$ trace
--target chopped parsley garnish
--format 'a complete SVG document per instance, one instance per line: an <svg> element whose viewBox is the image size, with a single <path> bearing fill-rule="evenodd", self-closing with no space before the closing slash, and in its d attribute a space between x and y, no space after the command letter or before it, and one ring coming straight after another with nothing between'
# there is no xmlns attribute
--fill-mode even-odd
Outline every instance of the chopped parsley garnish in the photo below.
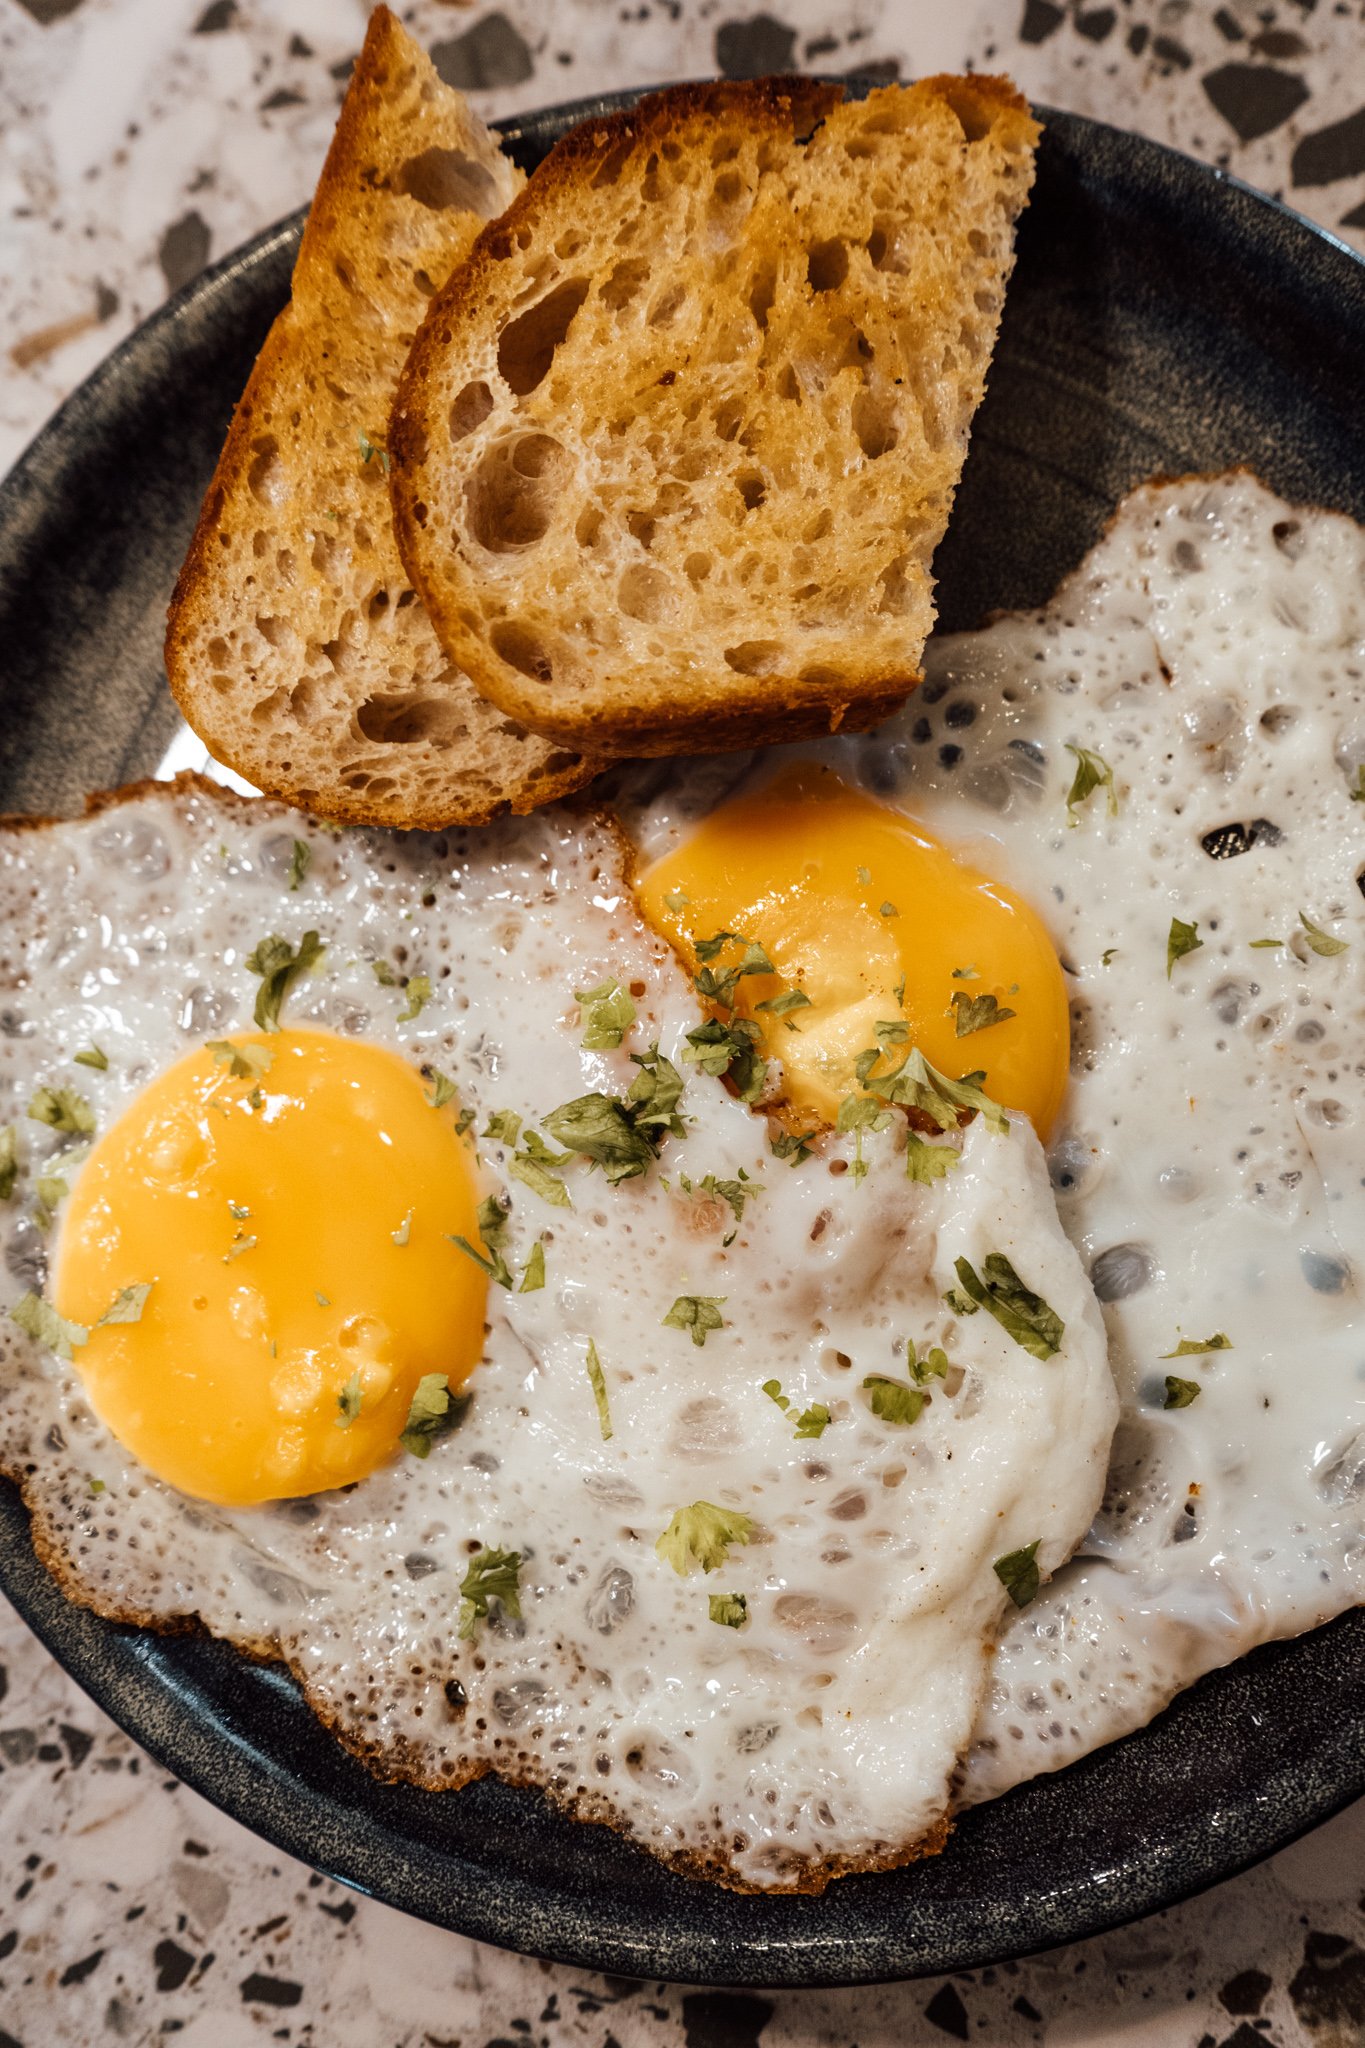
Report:
<svg viewBox="0 0 1365 2048"><path fill-rule="evenodd" d="M70 1089L43 1087L37 1090L29 1104L27 1113L29 1117L59 1132L89 1136L94 1134L96 1127L94 1114L87 1099Z"/></svg>
<svg viewBox="0 0 1365 2048"><path fill-rule="evenodd" d="M952 969L952 978L967 981L978 979L979 975L974 965Z"/></svg>
<svg viewBox="0 0 1365 2048"><path fill-rule="evenodd" d="M486 1273L491 1280L509 1290L513 1288L513 1276L502 1253L495 1245L487 1247L487 1256L478 1250L462 1235L450 1235L449 1240Z"/></svg>
<svg viewBox="0 0 1365 2048"><path fill-rule="evenodd" d="M675 1512L666 1529L656 1542L656 1552L679 1576L687 1577L696 1565L706 1574L719 1568L727 1561L730 1545L749 1543L753 1524L750 1517L736 1510L720 1507L705 1501L698 1501Z"/></svg>
<svg viewBox="0 0 1365 2048"><path fill-rule="evenodd" d="M646 1055L630 1054L630 1059L640 1070L627 1092L626 1103L637 1127L656 1133L658 1143L666 1132L680 1137L685 1135L685 1123L677 1108L685 1084L676 1066L660 1052L656 1041Z"/></svg>
<svg viewBox="0 0 1365 2048"><path fill-rule="evenodd" d="M40 1229L45 1231L52 1225L57 1207L70 1191L67 1175L86 1158L90 1148L86 1146L68 1147L55 1156L36 1180L34 1217Z"/></svg>
<svg viewBox="0 0 1365 2048"><path fill-rule="evenodd" d="M941 1347L932 1347L922 1356L917 1356L916 1347L912 1339L907 1341L907 1370L916 1384L923 1386L932 1378L945 1379L950 1368L950 1362Z"/></svg>
<svg viewBox="0 0 1365 2048"><path fill-rule="evenodd" d="M869 1130L881 1130L889 1126L892 1120L890 1113L875 1099L866 1095L851 1094L841 1101L836 1118L836 1129L843 1134L853 1131L855 1138L855 1156L850 1169L855 1180L861 1180L869 1170L861 1152L864 1133Z"/></svg>
<svg viewBox="0 0 1365 2048"><path fill-rule="evenodd" d="M955 991L950 999L955 1013L955 1032L959 1039L1001 1023L1016 1016L1015 1010L1000 1004L994 995L987 993L972 997L962 991Z"/></svg>
<svg viewBox="0 0 1365 2048"><path fill-rule="evenodd" d="M391 966L386 960L378 959L371 963L375 978L379 985L385 987L392 987L398 985L398 977Z"/></svg>
<svg viewBox="0 0 1365 2048"><path fill-rule="evenodd" d="M688 1331L695 1346L704 1347L708 1333L726 1327L720 1311L727 1299L685 1295L677 1298L662 1321L662 1325Z"/></svg>
<svg viewBox="0 0 1365 2048"><path fill-rule="evenodd" d="M889 919L899 917L898 907L888 899L880 905L879 914L884 919Z"/></svg>
<svg viewBox="0 0 1365 2048"><path fill-rule="evenodd" d="M484 1131L484 1136L505 1145L515 1146L520 1132L522 1120L518 1114L509 1110L492 1112Z"/></svg>
<svg viewBox="0 0 1365 2048"><path fill-rule="evenodd" d="M725 1202L731 1209L737 1223L742 1221L746 1200L763 1191L762 1184L754 1182L742 1167L738 1177L719 1179L713 1174L708 1174L698 1183L693 1183L686 1174L679 1175L680 1185L687 1195L699 1193Z"/></svg>
<svg viewBox="0 0 1365 2048"><path fill-rule="evenodd" d="M95 1327L125 1324L135 1324L140 1322L146 1301L151 1291L152 1283L141 1283L121 1289L113 1302L100 1318Z"/></svg>
<svg viewBox="0 0 1365 2048"><path fill-rule="evenodd" d="M238 1230L228 1251L223 1256L223 1263L230 1263L256 1247L258 1240L255 1235L247 1235Z"/></svg>
<svg viewBox="0 0 1365 2048"><path fill-rule="evenodd" d="M727 1018L712 1018L686 1034L688 1049L683 1055L684 1062L698 1064L703 1071L717 1077L729 1076L742 1101L754 1102L762 1092L766 1081L767 1065L759 1050L762 1041L760 1028L748 1019L733 1015Z"/></svg>
<svg viewBox="0 0 1365 2048"><path fill-rule="evenodd" d="M1349 949L1349 943L1325 931L1315 924L1301 910L1299 920L1304 932L1306 943L1314 953L1322 957L1333 957Z"/></svg>
<svg viewBox="0 0 1365 2048"><path fill-rule="evenodd" d="M57 1357L70 1361L73 1350L87 1342L90 1333L87 1327L67 1321L47 1302L34 1292L26 1291L9 1311L10 1318L20 1329L53 1352Z"/></svg>
<svg viewBox="0 0 1365 2048"><path fill-rule="evenodd" d="M1170 926L1167 947L1167 975L1170 980L1174 966L1178 960L1193 952L1202 948L1204 942L1198 937L1197 923L1172 918Z"/></svg>
<svg viewBox="0 0 1365 2048"><path fill-rule="evenodd" d="M106 1483L102 1480L87 1474L88 1491L91 1498L97 1498L106 1491Z"/></svg>
<svg viewBox="0 0 1365 2048"><path fill-rule="evenodd" d="M1101 957L1101 965L1107 967L1117 955L1120 949L1115 946L1105 949Z"/></svg>
<svg viewBox="0 0 1365 2048"><path fill-rule="evenodd" d="M573 1207L570 1194L557 1169L568 1163L573 1154L553 1152L535 1132L527 1131L523 1148L508 1163L508 1171L543 1199L557 1207Z"/></svg>
<svg viewBox="0 0 1365 2048"><path fill-rule="evenodd" d="M870 886L872 878L870 869L865 866L859 866L856 870L856 878L861 886Z"/></svg>
<svg viewBox="0 0 1365 2048"><path fill-rule="evenodd" d="M82 1049L73 1055L74 1062L96 1071L108 1071L109 1062L107 1054L97 1045L93 1045L88 1048Z"/></svg>
<svg viewBox="0 0 1365 2048"><path fill-rule="evenodd" d="M691 899L680 889L664 893L663 902L676 915L680 915L685 908L690 907Z"/></svg>
<svg viewBox="0 0 1365 2048"><path fill-rule="evenodd" d="M868 1375L861 1384L868 1394L871 1411L880 1419L896 1425L911 1425L917 1421L925 1404L926 1396L921 1389L903 1383L885 1375Z"/></svg>
<svg viewBox="0 0 1365 2048"><path fill-rule="evenodd" d="M304 933L296 949L278 935L272 935L261 941L245 961L246 969L262 978L254 1008L254 1020L258 1029L272 1031L280 1030L280 1011L291 986L300 975L312 971L323 956L325 950L316 929Z"/></svg>
<svg viewBox="0 0 1365 2048"><path fill-rule="evenodd" d="M521 1616L518 1580L523 1561L521 1552L483 1547L472 1557L460 1587L459 1636L461 1640L475 1639L479 1622L490 1619L490 1604L495 1601L508 1617L519 1620Z"/></svg>
<svg viewBox="0 0 1365 2048"><path fill-rule="evenodd" d="M525 1267L518 1291L523 1293L544 1289L546 1273L544 1243L539 1238L533 1246Z"/></svg>
<svg viewBox="0 0 1365 2048"><path fill-rule="evenodd" d="M17 1128L13 1125L0 1126L0 1200L7 1202L12 1200L19 1167L18 1140Z"/></svg>
<svg viewBox="0 0 1365 2048"><path fill-rule="evenodd" d="M1035 1556L1041 1539L1036 1539L1025 1547L1005 1555L995 1561L992 1569L1017 1609L1027 1606L1037 1595L1042 1580Z"/></svg>
<svg viewBox="0 0 1365 2048"><path fill-rule="evenodd" d="M583 1155L602 1169L610 1184L645 1174L655 1161L665 1133L682 1134L683 1126L675 1107L683 1089L681 1075L655 1045L648 1055L630 1055L640 1070L624 1099L593 1093L568 1102L542 1119L544 1128L570 1152Z"/></svg>
<svg viewBox="0 0 1365 2048"><path fill-rule="evenodd" d="M979 1111L990 1130L1005 1136L1009 1129L1007 1113L980 1087L986 1076L981 1069L954 1080L938 1071L916 1047L897 1070L879 1077L864 1069L859 1076L865 1091L886 1103L915 1108L927 1115L942 1132L958 1127L960 1112L967 1110Z"/></svg>
<svg viewBox="0 0 1365 2048"><path fill-rule="evenodd" d="M1219 1332L1205 1340L1182 1339L1172 1351L1162 1355L1163 1358L1175 1358L1187 1356L1201 1355L1233 1349L1231 1341L1226 1334Z"/></svg>
<svg viewBox="0 0 1365 2048"><path fill-rule="evenodd" d="M315 1300L320 1307L327 1307L331 1305L331 1298L322 1293L320 1290L314 1290L314 1296Z"/></svg>
<svg viewBox="0 0 1365 2048"><path fill-rule="evenodd" d="M360 1374L358 1367L343 1386L337 1397L338 1414L335 1426L348 1429L360 1413L362 1400Z"/></svg>
<svg viewBox="0 0 1365 2048"><path fill-rule="evenodd" d="M1014 1341L1036 1358L1044 1361L1058 1353L1066 1326L1049 1305L1024 1285L1006 1257L994 1252L983 1260L983 1276L979 1276L968 1260L960 1256L955 1262L955 1270L970 1308L955 1289L948 1299L959 1313L972 1313L983 1306Z"/></svg>
<svg viewBox="0 0 1365 2048"><path fill-rule="evenodd" d="M291 892L297 891L307 874L312 858L312 849L308 843L296 838L292 842L291 857L288 872L288 887Z"/></svg>
<svg viewBox="0 0 1365 2048"><path fill-rule="evenodd" d="M828 1407L821 1403L813 1403L795 1418L794 1436L798 1439L818 1439L832 1420ZM785 1413L789 1413L792 1403L782 1390L781 1384L776 1378L763 1382L762 1391Z"/></svg>
<svg viewBox="0 0 1365 2048"><path fill-rule="evenodd" d="M747 1619L747 1597L742 1594L709 1595L708 1606L709 1618L713 1623L737 1629L743 1626Z"/></svg>
<svg viewBox="0 0 1365 2048"><path fill-rule="evenodd" d="M1357 765L1355 787L1348 789L1348 794L1351 801L1365 803L1365 761Z"/></svg>
<svg viewBox="0 0 1365 2048"><path fill-rule="evenodd" d="M412 1216L413 1212L409 1209L399 1227L391 1233L391 1238L394 1245L400 1248L404 1248L410 1243Z"/></svg>
<svg viewBox="0 0 1365 2048"><path fill-rule="evenodd" d="M1253 949L1282 949L1286 942L1281 939L1267 937L1248 942Z"/></svg>
<svg viewBox="0 0 1365 2048"><path fill-rule="evenodd" d="M770 1012L775 1015L786 1017L791 1011L811 1006L811 1000L801 988L792 986L779 995L760 1002L755 1006L756 1012Z"/></svg>
<svg viewBox="0 0 1365 2048"><path fill-rule="evenodd" d="M426 1459L434 1441L458 1428L469 1408L472 1398L468 1393L451 1393L447 1374L430 1373L422 1376L413 1395L406 1424L399 1440L403 1448L416 1457Z"/></svg>
<svg viewBox="0 0 1365 2048"><path fill-rule="evenodd" d="M803 1132L794 1132L783 1129L770 1136L770 1149L777 1158L785 1160L794 1167L812 1155L812 1142L820 1133L814 1128Z"/></svg>
<svg viewBox="0 0 1365 2048"><path fill-rule="evenodd" d="M431 1084L431 1090L428 1100L431 1106L439 1110L456 1097L458 1091L455 1083L437 1068L429 1066L423 1069L424 1074Z"/></svg>
<svg viewBox="0 0 1365 2048"><path fill-rule="evenodd" d="M1066 800L1069 826L1079 825L1078 811L1096 790L1102 788L1106 791L1108 815L1113 818L1118 815L1119 808L1112 767L1096 752L1067 743L1067 750L1076 758L1077 768Z"/></svg>
<svg viewBox="0 0 1365 2048"><path fill-rule="evenodd" d="M609 1441L613 1434L606 1384L595 1342L589 1338L585 1363L596 1406L602 1441Z"/></svg>
<svg viewBox="0 0 1365 2048"><path fill-rule="evenodd" d="M415 1020L432 996L432 983L426 974L416 974L409 977L404 986L405 1006L398 1014L397 1020L400 1024Z"/></svg>
<svg viewBox="0 0 1365 2048"><path fill-rule="evenodd" d="M476 1215L480 1237L485 1244L491 1246L500 1244L504 1239L510 1215L510 1202L505 1203L496 1195L488 1195L480 1204Z"/></svg>
<svg viewBox="0 0 1365 2048"><path fill-rule="evenodd" d="M583 1008L584 1033L581 1042L585 1049L597 1050L618 1048L636 1018L636 1007L627 990L615 979L607 979L593 989L575 992L575 998Z"/></svg>
<svg viewBox="0 0 1365 2048"><path fill-rule="evenodd" d="M237 1045L228 1040L208 1041L206 1049L211 1052L216 1063L228 1066L229 1078L259 1080L269 1071L273 1063L274 1053L270 1047L250 1044Z"/></svg>
<svg viewBox="0 0 1365 2048"><path fill-rule="evenodd" d="M373 442L362 428L358 433L358 443L363 465L367 466L375 456L379 458L383 474L388 475L390 468L390 457L386 448L381 444Z"/></svg>
<svg viewBox="0 0 1365 2048"><path fill-rule="evenodd" d="M907 1178L922 1184L929 1184L945 1175L960 1164L960 1154L952 1145L932 1143L914 1130L907 1128L906 1159Z"/></svg>
<svg viewBox="0 0 1365 2048"><path fill-rule="evenodd" d="M1188 1407L1198 1398L1202 1390L1201 1383L1167 1374L1164 1381L1164 1397L1162 1405L1165 1410L1172 1410Z"/></svg>

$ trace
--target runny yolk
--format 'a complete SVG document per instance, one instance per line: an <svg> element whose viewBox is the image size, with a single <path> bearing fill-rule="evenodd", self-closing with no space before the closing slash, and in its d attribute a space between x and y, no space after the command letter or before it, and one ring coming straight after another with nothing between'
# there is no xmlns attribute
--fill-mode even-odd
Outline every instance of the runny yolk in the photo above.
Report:
<svg viewBox="0 0 1365 2048"><path fill-rule="evenodd" d="M454 1128L455 1105L434 1109L418 1073L392 1053L323 1031L244 1033L219 1049L199 1048L159 1076L96 1144L71 1194L61 1229L54 1299L61 1315L91 1329L75 1360L92 1406L120 1442L151 1471L189 1495L239 1505L345 1485L367 1475L394 1452L420 1378L444 1373L454 1390L481 1355L486 1279L449 1237L478 1242L477 1197L468 1148ZM151 1283L139 1320L94 1326L124 1289Z"/></svg>
<svg viewBox="0 0 1365 2048"><path fill-rule="evenodd" d="M877 1023L904 1021L909 1045L953 1079L984 1068L987 1092L1004 1105L1026 1113L1045 1138L1063 1098L1069 1058L1068 1001L1058 958L1040 918L1022 899L959 859L909 818L858 792L827 771L805 764L789 769L764 788L719 807L690 837L639 875L636 892L643 912L685 955L717 932L728 931L764 947L777 976L748 975L736 985L736 1010L762 1025L767 1054L783 1062L786 1095L793 1105L833 1122L841 1100L858 1089L857 1055L878 1045ZM802 991L811 1005L776 1014L755 1007L792 987ZM733 946L717 962L723 968L741 957Z"/></svg>

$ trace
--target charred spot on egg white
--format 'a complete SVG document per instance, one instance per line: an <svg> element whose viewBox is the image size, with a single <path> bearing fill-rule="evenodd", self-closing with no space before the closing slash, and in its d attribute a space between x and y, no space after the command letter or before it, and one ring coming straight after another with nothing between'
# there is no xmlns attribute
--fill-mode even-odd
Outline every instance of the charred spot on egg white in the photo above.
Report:
<svg viewBox="0 0 1365 2048"><path fill-rule="evenodd" d="M743 1098L754 1102L773 1086L766 1063L780 1061L781 1094L790 1104L833 1122L858 1083L857 1062L889 1017L903 1021L909 1043L942 1071L956 1074L963 1065L958 1041L969 1036L994 1100L1026 1114L1046 1137L1066 1087L1069 1041L1066 989L1056 952L1040 917L1022 899L970 865L908 817L856 790L827 769L807 762L716 808L686 839L646 868L637 881L637 898L650 921L698 966L697 991L718 1014L694 1034L687 1057L728 1075Z"/></svg>
<svg viewBox="0 0 1365 2048"><path fill-rule="evenodd" d="M239 1505L350 1484L395 1452L422 1384L460 1385L481 1352L485 1281L449 1244L451 1230L478 1231L473 1163L448 1110L435 1116L418 1074L390 1051L323 1032L280 1029L272 1002L270 1030L210 1043L182 1058L149 1084L93 1147L62 1217L54 1290L55 1313L90 1332L74 1357L91 1404L120 1441L156 1474L190 1495ZM107 1314L109 1301L134 1282L152 1291L137 1321ZM450 1400L418 1402L420 1431L428 1441Z"/></svg>

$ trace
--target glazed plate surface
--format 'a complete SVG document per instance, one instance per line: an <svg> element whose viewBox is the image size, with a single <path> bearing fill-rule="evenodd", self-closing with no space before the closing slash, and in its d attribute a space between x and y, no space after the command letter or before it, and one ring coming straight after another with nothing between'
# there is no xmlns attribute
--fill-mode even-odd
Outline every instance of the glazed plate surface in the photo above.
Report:
<svg viewBox="0 0 1365 2048"><path fill-rule="evenodd" d="M1365 1791L1365 1612L1257 1653L1197 1684L1148 1729L964 1816L945 1854L897 1873L841 1880L820 1899L741 1897L675 1877L611 1832L559 1819L539 1796L487 1781L446 1797L374 1782L317 1724L290 1679L198 1634L156 1637L70 1607L35 1558L17 1490L0 1481L0 1584L64 1667L161 1763L278 1847L409 1912L503 1946L634 1977L759 1986L861 1983L966 1968L1083 1936L1166 1905L1255 1861ZM1151 477L1249 464L1280 494L1365 518L1365 415L1359 405L1359 364L1365 360L1365 265L1329 237L1230 180L1152 144L1070 115L1048 115L1034 199L1021 225L1018 264L950 532L938 558L941 622L951 630L976 624L992 610L1042 602L1097 537L1124 491ZM286 289L303 216L293 217L208 272L129 339L69 401L0 489L0 811L78 812L86 792L153 773L178 727L160 658L165 606L233 405ZM509 145L529 169L575 119L630 102L632 95L550 110L507 125Z"/></svg>

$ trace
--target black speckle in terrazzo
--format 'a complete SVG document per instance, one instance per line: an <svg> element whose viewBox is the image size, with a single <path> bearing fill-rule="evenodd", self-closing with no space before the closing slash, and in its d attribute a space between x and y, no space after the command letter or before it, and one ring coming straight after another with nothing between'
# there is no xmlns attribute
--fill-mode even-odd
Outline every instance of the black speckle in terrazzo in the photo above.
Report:
<svg viewBox="0 0 1365 2048"><path fill-rule="evenodd" d="M1032 2024L1039 2025L1043 2024L1043 2015L1035 2005L1024 1995L1020 1995L1013 2001L1012 2010Z"/></svg>
<svg viewBox="0 0 1365 2048"><path fill-rule="evenodd" d="M5 1960L13 1951L17 1944L18 1938L18 1933L16 1929L9 1929L0 1939L0 1961Z"/></svg>
<svg viewBox="0 0 1365 2048"><path fill-rule="evenodd" d="M156 1989L161 1992L173 1992L181 1988L188 1978L195 1965L195 1956L169 1937L158 1942L153 1951L153 1961L156 1972Z"/></svg>
<svg viewBox="0 0 1365 2048"><path fill-rule="evenodd" d="M1219 7L1213 18L1214 26L1227 41L1238 42L1245 40L1246 32L1233 14L1225 7Z"/></svg>
<svg viewBox="0 0 1365 2048"><path fill-rule="evenodd" d="M715 34L715 59L718 70L727 78L747 79L791 71L793 65L797 38L795 31L770 15L761 14L751 19L720 23Z"/></svg>
<svg viewBox="0 0 1365 2048"><path fill-rule="evenodd" d="M1365 201L1362 202L1342 216L1338 224L1342 227L1365 227Z"/></svg>
<svg viewBox="0 0 1365 2048"><path fill-rule="evenodd" d="M239 1985L243 2002L265 2004L283 2008L300 2004L303 1994L302 1986L295 1982L253 1972Z"/></svg>
<svg viewBox="0 0 1365 2048"><path fill-rule="evenodd" d="M1252 1968L1237 1974L1222 1987L1218 1995L1221 2003L1230 2014L1236 2017L1257 2015L1273 1986L1273 1980L1262 1971Z"/></svg>
<svg viewBox="0 0 1365 2048"><path fill-rule="evenodd" d="M290 88L278 88L260 103L259 111L268 112L295 105L305 104L305 95Z"/></svg>
<svg viewBox="0 0 1365 2048"><path fill-rule="evenodd" d="M1051 0L1026 0L1019 32L1020 41L1026 44L1041 44L1051 36L1061 25L1065 17L1063 9Z"/></svg>
<svg viewBox="0 0 1365 2048"><path fill-rule="evenodd" d="M5 1666L0 1665L0 1702L1 1704L9 1691L9 1682L8 1671Z"/></svg>
<svg viewBox="0 0 1365 2048"><path fill-rule="evenodd" d="M1205 93L1217 112L1226 120L1243 143L1269 133L1291 117L1311 95L1303 77L1268 66L1233 61L1205 75L1202 82Z"/></svg>
<svg viewBox="0 0 1365 2048"><path fill-rule="evenodd" d="M37 1736L33 1730L26 1728L0 1731L0 1754L6 1763L12 1766L18 1766L32 1761L37 1751Z"/></svg>
<svg viewBox="0 0 1365 2048"><path fill-rule="evenodd" d="M193 34L204 35L224 31L236 25L239 19L239 12L235 0L211 0L211 4L206 7L194 26Z"/></svg>
<svg viewBox="0 0 1365 2048"><path fill-rule="evenodd" d="M773 2015L774 2007L769 2001L748 1994L717 1991L689 1993L680 2002L686 2048L756 2048L764 2029Z"/></svg>
<svg viewBox="0 0 1365 2048"><path fill-rule="evenodd" d="M63 1971L59 1979L59 1987L67 1987L81 1984L96 1971L106 1952L101 1948L83 1958L68 1965Z"/></svg>
<svg viewBox="0 0 1365 2048"><path fill-rule="evenodd" d="M1127 37L1127 45L1131 55L1140 56L1146 47L1150 36L1150 29L1146 23L1138 23L1129 29Z"/></svg>
<svg viewBox="0 0 1365 2048"><path fill-rule="evenodd" d="M342 1925L347 1925L355 1918L356 1908L354 1901L350 1899L343 1899L335 1903L330 1903L324 1900L318 1902L320 1911L338 1920Z"/></svg>
<svg viewBox="0 0 1365 2048"><path fill-rule="evenodd" d="M445 83L460 90L487 90L521 84L533 75L532 53L522 36L503 13L495 12L480 19L462 36L433 45L429 54L438 73Z"/></svg>
<svg viewBox="0 0 1365 2048"><path fill-rule="evenodd" d="M82 0L19 0L19 4L38 23L45 26L69 16L82 4Z"/></svg>
<svg viewBox="0 0 1365 2048"><path fill-rule="evenodd" d="M1117 16L1113 7L1102 7L1077 14L1074 24L1077 33L1096 43L1105 41L1112 32L1117 22Z"/></svg>
<svg viewBox="0 0 1365 2048"><path fill-rule="evenodd" d="M924 2017L939 2030L955 2039L966 2041L970 2036L970 2025L967 2011L957 1990L950 1984L945 1984L934 1994L924 2009Z"/></svg>
<svg viewBox="0 0 1365 2048"><path fill-rule="evenodd" d="M58 1733L72 1767L77 1769L85 1761L93 1745L93 1736L66 1723L59 1724Z"/></svg>
<svg viewBox="0 0 1365 2048"><path fill-rule="evenodd" d="M1299 2020L1311 2031L1343 2044L1365 2038L1365 1952L1344 1936L1311 1930L1306 1939L1303 1964L1289 1985L1289 1995Z"/></svg>
<svg viewBox="0 0 1365 2048"><path fill-rule="evenodd" d="M1297 188L1319 186L1335 182L1365 170L1365 110L1365 106L1351 115L1303 137L1294 149L1290 168L1291 182Z"/></svg>
<svg viewBox="0 0 1365 2048"><path fill-rule="evenodd" d="M1249 47L1264 57L1276 59L1297 59L1310 55L1310 47L1297 32L1279 29L1264 29L1253 37Z"/></svg>
<svg viewBox="0 0 1365 2048"><path fill-rule="evenodd" d="M164 232L158 250L158 258L169 293L174 293L196 276L204 267L208 259L211 239L208 224L196 210L191 210L172 223Z"/></svg>
<svg viewBox="0 0 1365 2048"><path fill-rule="evenodd" d="M23 2048L23 2044L5 2030L0 2027L0 2048Z"/></svg>
<svg viewBox="0 0 1365 2048"><path fill-rule="evenodd" d="M1161 64L1173 70L1182 70L1190 68L1194 61L1191 53L1180 43L1170 36L1156 35L1152 43L1152 52L1155 59Z"/></svg>
<svg viewBox="0 0 1365 2048"><path fill-rule="evenodd" d="M1244 2021L1230 2034L1217 2044L1217 2048L1264 2048L1265 2035Z"/></svg>

